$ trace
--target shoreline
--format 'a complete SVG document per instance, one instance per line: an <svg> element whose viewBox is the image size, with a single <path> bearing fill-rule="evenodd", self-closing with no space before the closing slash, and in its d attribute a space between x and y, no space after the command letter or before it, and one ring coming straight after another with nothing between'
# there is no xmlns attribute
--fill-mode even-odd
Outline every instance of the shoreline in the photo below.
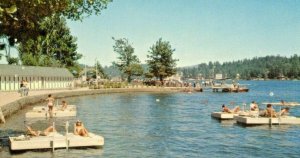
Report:
<svg viewBox="0 0 300 158"><path fill-rule="evenodd" d="M0 109L2 110L3 116L5 119L9 119L9 117L21 110L25 107L42 102L43 102L46 97L47 99L48 94L52 94L54 98L58 99L71 97L75 97L89 95L94 95L114 93L122 93L149 92L164 92L168 93L177 92L181 92L187 88L188 87L135 87L133 88L119 88L97 89L91 89L85 88L75 89L69 90L71 89L51 90L41 90L31 91L29 92L29 96L21 97L20 96L17 92L1 92L0 95ZM1 121L0 119L0 123L4 123Z"/></svg>

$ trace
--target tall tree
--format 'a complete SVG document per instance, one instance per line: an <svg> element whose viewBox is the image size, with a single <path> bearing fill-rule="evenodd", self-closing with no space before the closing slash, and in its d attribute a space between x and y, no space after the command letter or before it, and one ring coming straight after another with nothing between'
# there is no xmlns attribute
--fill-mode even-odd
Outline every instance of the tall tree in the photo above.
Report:
<svg viewBox="0 0 300 158"><path fill-rule="evenodd" d="M53 15L55 16L45 18L45 20L40 24L40 28L45 31L45 36L38 36L36 40L31 39L25 42L20 44L19 49L20 50L19 55L23 64L23 65L44 66L48 66L65 67L70 68L76 66L78 61L82 56L81 54L77 53L77 49L76 38L71 35L69 29L66 25L66 20L58 15Z"/></svg>
<svg viewBox="0 0 300 158"><path fill-rule="evenodd" d="M76 20L81 20L85 17L94 14L100 14L102 10L106 8L109 2L113 0L0 0L0 36L5 35L12 39L16 39L21 43L26 41L29 39L37 37L44 32L39 29L39 23L46 17L50 17L54 14L59 15L63 15L69 19Z"/></svg>
<svg viewBox="0 0 300 158"><path fill-rule="evenodd" d="M172 55L175 50L176 49L173 49L168 41L162 41L161 37L156 43L156 44L151 47L149 53L151 54L146 56L150 59L149 60L147 60L147 62L149 66L149 72L153 74L153 76L154 76L160 79L160 80L162 83L164 78L174 75L175 73L176 75L176 61L178 61L178 59L173 59Z"/></svg>
<svg viewBox="0 0 300 158"><path fill-rule="evenodd" d="M118 54L117 61L113 62L113 65L117 67L121 72L127 76L127 81L130 82L131 82L131 77L134 76L141 76L143 73L143 69L137 56L135 55L134 54L134 48L129 44L128 39L123 38L121 39L115 39L114 37L112 38L115 42L115 44L113 47L114 51Z"/></svg>
<svg viewBox="0 0 300 158"><path fill-rule="evenodd" d="M101 78L106 79L108 78L108 75L104 72L104 68L102 66L98 60L96 63L96 70L97 70L95 74L96 78L98 74Z"/></svg>

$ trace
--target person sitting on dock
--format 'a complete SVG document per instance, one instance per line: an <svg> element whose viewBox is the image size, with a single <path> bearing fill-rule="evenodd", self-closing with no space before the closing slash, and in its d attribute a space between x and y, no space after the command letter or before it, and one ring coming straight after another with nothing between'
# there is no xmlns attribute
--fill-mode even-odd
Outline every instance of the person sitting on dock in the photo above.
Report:
<svg viewBox="0 0 300 158"><path fill-rule="evenodd" d="M287 107L283 108L279 113L279 116L285 116L289 115L289 107Z"/></svg>
<svg viewBox="0 0 300 158"><path fill-rule="evenodd" d="M265 113L266 111L265 116L270 117L276 117L276 113L271 104L267 104L267 107Z"/></svg>
<svg viewBox="0 0 300 158"><path fill-rule="evenodd" d="M257 103L255 101L251 101L253 102L250 104L250 110L253 111L258 111L259 110L258 107Z"/></svg>
<svg viewBox="0 0 300 158"><path fill-rule="evenodd" d="M83 123L79 120L77 120L74 126L74 134L77 135L85 137L88 137L88 132L86 128L84 127Z"/></svg>
<svg viewBox="0 0 300 158"><path fill-rule="evenodd" d="M64 100L63 99L62 104L61 110L63 111L68 108L66 107L68 106L66 101Z"/></svg>
<svg viewBox="0 0 300 158"><path fill-rule="evenodd" d="M29 134L33 136L47 136L52 132L56 132L55 128L53 126L49 126L48 128L43 131L39 131L33 130L30 126L26 126L27 129Z"/></svg>
<svg viewBox="0 0 300 158"><path fill-rule="evenodd" d="M223 103L222 108L222 112L232 113L236 113L240 111L240 107L238 106L237 105L234 109L230 110L227 106L226 107Z"/></svg>

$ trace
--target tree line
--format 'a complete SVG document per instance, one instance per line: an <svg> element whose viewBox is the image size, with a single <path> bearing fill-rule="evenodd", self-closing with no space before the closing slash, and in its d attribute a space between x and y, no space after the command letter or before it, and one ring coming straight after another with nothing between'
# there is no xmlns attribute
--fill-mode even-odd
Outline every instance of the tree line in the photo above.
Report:
<svg viewBox="0 0 300 158"><path fill-rule="evenodd" d="M234 79L238 76L241 79L255 79L259 78L266 79L278 79L284 77L291 79L300 79L300 57L296 54L290 57L286 57L278 55L277 56L255 57L251 59L247 59L235 61L221 63L217 61L213 62L199 64L195 66L189 67L178 68L178 72L182 73L183 77L188 78L213 78L215 74L222 74L227 77Z"/></svg>

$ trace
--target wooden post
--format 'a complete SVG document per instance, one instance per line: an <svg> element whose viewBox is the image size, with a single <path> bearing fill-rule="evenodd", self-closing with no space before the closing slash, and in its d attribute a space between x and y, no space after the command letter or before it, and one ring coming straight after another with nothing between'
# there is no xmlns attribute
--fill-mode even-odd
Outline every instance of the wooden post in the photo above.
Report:
<svg viewBox="0 0 300 158"><path fill-rule="evenodd" d="M67 151L69 147L68 135L68 131L69 123L67 120L66 125L66 147Z"/></svg>
<svg viewBox="0 0 300 158"><path fill-rule="evenodd" d="M53 134L52 147L52 151L53 153L55 149L54 144L54 134ZM55 122L53 122L53 129L55 129Z"/></svg>

